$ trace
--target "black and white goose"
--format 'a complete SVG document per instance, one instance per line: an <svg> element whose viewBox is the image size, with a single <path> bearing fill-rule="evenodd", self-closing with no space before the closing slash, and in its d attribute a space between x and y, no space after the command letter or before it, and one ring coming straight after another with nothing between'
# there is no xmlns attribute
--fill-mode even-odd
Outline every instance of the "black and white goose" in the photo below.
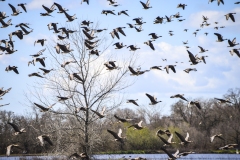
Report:
<svg viewBox="0 0 240 160"><path fill-rule="evenodd" d="M150 105L154 105L160 102L163 102L161 101L157 101L157 98L156 97L151 95L147 93L146 92L146 96L150 99L151 103L148 104Z"/></svg>
<svg viewBox="0 0 240 160"><path fill-rule="evenodd" d="M21 13L23 13L19 11L21 10L15 8L14 6L9 3L8 5L11 7L13 13L10 15L15 16L16 16L20 14Z"/></svg>

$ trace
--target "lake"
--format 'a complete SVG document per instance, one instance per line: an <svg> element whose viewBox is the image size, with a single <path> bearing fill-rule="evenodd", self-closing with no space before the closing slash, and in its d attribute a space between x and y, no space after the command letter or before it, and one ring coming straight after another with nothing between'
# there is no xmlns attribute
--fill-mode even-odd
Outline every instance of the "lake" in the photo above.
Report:
<svg viewBox="0 0 240 160"><path fill-rule="evenodd" d="M128 158L134 158L138 157L147 158L147 160L165 160L169 157L165 154L119 154L121 155L115 154L111 154L113 155L93 155L94 159L99 160L110 160ZM191 154L187 156L179 158L180 160L183 159L191 160L195 159L204 160L240 160L240 154ZM59 156L23 156L21 157L0 157L0 160L51 160L53 159L58 160ZM63 158L61 159L67 159L65 158L61 157Z"/></svg>

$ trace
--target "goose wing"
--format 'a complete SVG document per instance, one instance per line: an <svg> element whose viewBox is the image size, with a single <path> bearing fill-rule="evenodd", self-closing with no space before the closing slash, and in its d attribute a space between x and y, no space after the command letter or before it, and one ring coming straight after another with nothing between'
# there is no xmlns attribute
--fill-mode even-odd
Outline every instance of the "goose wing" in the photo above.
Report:
<svg viewBox="0 0 240 160"><path fill-rule="evenodd" d="M151 102L155 102L155 101L154 97L146 93L146 95L150 100Z"/></svg>
<svg viewBox="0 0 240 160"><path fill-rule="evenodd" d="M120 127L118 134L118 137L121 138L122 130Z"/></svg>
<svg viewBox="0 0 240 160"><path fill-rule="evenodd" d="M133 69L133 68L129 66L130 67L128 67L131 73L135 75L138 73Z"/></svg>
<svg viewBox="0 0 240 160"><path fill-rule="evenodd" d="M172 65L169 66L174 73L176 73L175 67Z"/></svg>
<svg viewBox="0 0 240 160"><path fill-rule="evenodd" d="M36 103L34 103L35 105L44 111L47 111L49 109L44 107L43 106Z"/></svg>
<svg viewBox="0 0 240 160"><path fill-rule="evenodd" d="M113 135L115 139L119 139L120 138L116 132L109 130L107 130L109 133Z"/></svg>
<svg viewBox="0 0 240 160"><path fill-rule="evenodd" d="M20 74L19 73L16 66L15 68L14 66L13 70L16 74Z"/></svg>
<svg viewBox="0 0 240 160"><path fill-rule="evenodd" d="M186 141L184 137L179 133L175 131L175 133L183 143L184 142Z"/></svg>
<svg viewBox="0 0 240 160"><path fill-rule="evenodd" d="M122 122L126 122L126 119L121 118L114 114L114 117L120 121Z"/></svg>
<svg viewBox="0 0 240 160"><path fill-rule="evenodd" d="M168 141L159 135L157 135L163 142L165 144L169 144Z"/></svg>
<svg viewBox="0 0 240 160"><path fill-rule="evenodd" d="M16 13L16 8L12 5L9 3L8 4L11 8L14 14L15 11Z"/></svg>
<svg viewBox="0 0 240 160"><path fill-rule="evenodd" d="M47 141L52 147L53 145L53 144L49 137L45 135L42 136L43 140Z"/></svg>
<svg viewBox="0 0 240 160"><path fill-rule="evenodd" d="M177 158L175 157L170 153L163 147L161 147L161 151L162 149L170 158L175 159Z"/></svg>
<svg viewBox="0 0 240 160"><path fill-rule="evenodd" d="M10 124L13 128L15 131L16 132L20 132L20 131L17 125L16 125L12 123L8 122L8 124Z"/></svg>

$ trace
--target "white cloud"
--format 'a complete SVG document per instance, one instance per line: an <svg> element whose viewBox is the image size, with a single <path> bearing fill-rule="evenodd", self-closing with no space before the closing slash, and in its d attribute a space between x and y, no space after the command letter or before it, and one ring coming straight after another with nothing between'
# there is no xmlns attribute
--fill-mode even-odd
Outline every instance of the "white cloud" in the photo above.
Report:
<svg viewBox="0 0 240 160"><path fill-rule="evenodd" d="M37 9L41 9L43 4L47 7L49 7L49 8L53 5L54 1L52 0L34 0L27 4L28 7L26 7L30 10Z"/></svg>

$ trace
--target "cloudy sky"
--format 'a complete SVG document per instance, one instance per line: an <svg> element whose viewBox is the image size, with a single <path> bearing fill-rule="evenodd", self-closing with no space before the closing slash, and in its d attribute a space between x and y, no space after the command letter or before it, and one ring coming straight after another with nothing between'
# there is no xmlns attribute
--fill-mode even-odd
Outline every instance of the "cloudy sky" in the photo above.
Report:
<svg viewBox="0 0 240 160"><path fill-rule="evenodd" d="M159 65L164 67L170 64L176 65L176 73L171 72L168 74L164 71L150 71L138 77L136 83L125 91L128 98L139 99L138 103L141 105L148 105L149 101L145 94L148 93L156 96L161 102L157 107L164 107L163 114L169 114L171 104L177 101L177 99L169 99L170 96L176 94L184 94L187 99L211 98L216 97L221 98L226 93L228 89L239 87L240 73L240 60L235 53L232 57L228 51L234 48L240 48L238 45L232 48L228 47L227 41L221 42L216 42L217 38L213 33L219 33L223 35L223 38L232 39L236 37L237 43L240 42L240 5L234 4L237 0L225 0L225 4L218 6L216 1L212 3L208 4L208 0L195 1L191 0L171 0L167 1L151 0L150 5L153 7L145 11L139 1L131 0L116 0L120 6L116 7L110 6L108 0L90 0L89 6L85 3L81 4L79 0L71 0L67 1L61 0L22 0L21 3L26 3L27 13L17 6L19 2L15 0L7 0L4 2L0 2L0 11L5 12L9 17L4 20L5 22L11 18L13 25L6 28L0 28L0 39L8 39L8 34L19 29L14 26L19 23L29 23L31 28L33 28L33 32L26 36L21 40L14 36L15 45L14 49L18 51L11 55L0 55L0 85L5 89L12 87L11 92L7 94L0 100L0 104L10 103L10 105L0 108L2 110L10 110L23 115L29 108L24 105L24 94L30 86L32 86L36 78L29 78L28 74L38 71L39 64L35 67L28 67L28 62L32 59L29 55L34 54L44 48L38 44L34 47L34 41L42 38L47 39L46 46L53 39L57 39L55 34L48 30L47 24L53 22L58 22L59 26L65 26L69 24L64 14L60 14L55 11L51 14L54 17L43 17L39 14L45 12L42 5L49 7L55 2L59 3L65 8L69 9L68 13L72 15L76 14L77 19L70 23L75 25L83 20L88 20L99 23L101 28L108 28L106 32L110 43L112 39L109 33L116 27L126 27L124 30L126 37L120 35L120 40L115 38L114 42L122 42L126 45L134 44L142 49L136 51L139 57L138 62L142 69L148 69L153 66ZM208 56L206 59L207 64L201 63L194 66L190 65L188 54L182 41L188 41L189 50L194 54ZM186 19L180 23L175 17L171 23L153 24L154 19L158 16L163 17L176 14L178 11L182 17L179 19ZM132 19L141 17L145 23L142 27L144 31L138 32L133 28L128 28L127 23L135 23ZM151 50L144 42L150 39L149 33L154 33L162 37L153 42L156 51ZM108 52L132 54L127 48L115 50L113 46L108 49ZM8 65L17 66L20 74L18 75L11 71L6 73L5 69ZM23 12L17 16L11 16L12 12L8 2ZM224 15L229 13L235 13L235 18L236 22L227 21ZM199 27L203 20L202 15L209 17L209 26ZM105 15L101 14L102 10L115 10L116 15ZM125 15L118 16L116 13L122 10L128 10L129 17ZM196 68L198 72L191 72L188 74L182 71L187 68ZM185 10L176 7L180 3L187 4ZM206 53L200 53L199 45L208 50ZM172 30L174 35L169 37L169 30ZM126 104L122 107L135 107L129 104ZM192 33L199 29L196 36ZM51 62L47 58L46 65ZM189 29L185 33L184 29ZM43 54L47 56L47 51ZM208 32L207 36L203 33ZM213 27L219 27L217 30ZM164 62L162 59L168 59Z"/></svg>

